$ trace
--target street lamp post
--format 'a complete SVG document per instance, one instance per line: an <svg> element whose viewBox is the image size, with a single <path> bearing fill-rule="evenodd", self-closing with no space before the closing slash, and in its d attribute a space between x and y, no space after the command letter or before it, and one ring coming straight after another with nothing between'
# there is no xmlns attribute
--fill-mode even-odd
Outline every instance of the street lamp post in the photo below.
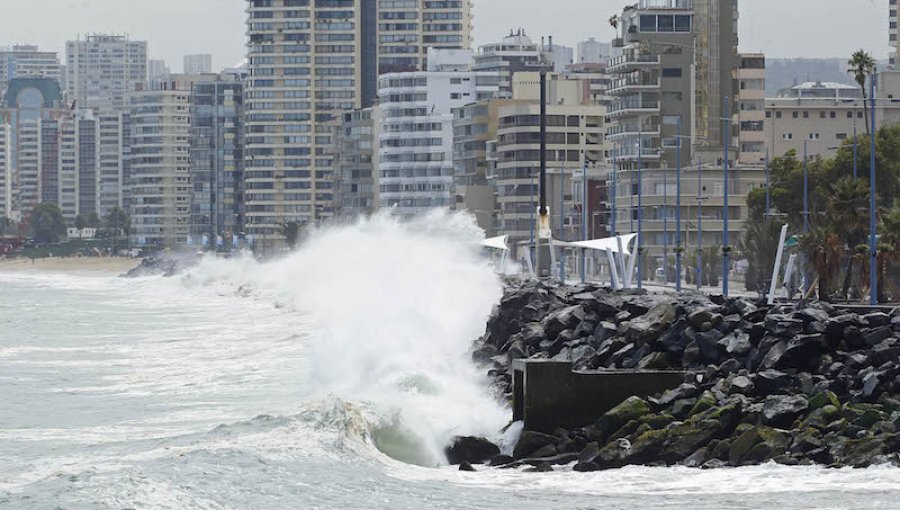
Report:
<svg viewBox="0 0 900 510"><path fill-rule="evenodd" d="M676 291L680 292L682 289L682 240L681 236L682 232L681 211L681 146L682 142L681 137L681 116L679 115L677 120L676 131L676 137L677 141L676 154L677 165L676 170L676 273L675 277L676 281Z"/></svg>
<svg viewBox="0 0 900 510"><path fill-rule="evenodd" d="M876 100L875 95L877 75L877 70L873 72L870 82L871 111L870 160L870 277L870 304L875 306L878 302L878 292L877 285L878 281L877 268L877 247L876 242L877 238L876 231L877 226L876 215L876 185L875 181L876 171L876 124L875 120L876 108Z"/></svg>
<svg viewBox="0 0 900 510"><path fill-rule="evenodd" d="M805 234L809 232L809 215L808 192L809 188L808 173L808 140L804 140L803 149L804 147L803 174L803 233Z"/></svg>
<svg viewBox="0 0 900 510"><path fill-rule="evenodd" d="M637 288L641 289L643 285L643 250L642 227L643 214L642 205L642 130L642 119L639 118L638 155L638 208L637 212L638 220L638 228L636 245L638 270L637 268Z"/></svg>
<svg viewBox="0 0 900 510"><path fill-rule="evenodd" d="M729 118L730 112L729 98L725 96L725 110L724 121L725 125L724 142L724 163L723 170L724 176L723 227L723 282L722 287L723 295L727 297L729 293L730 253L729 238L729 162L730 130L731 119Z"/></svg>
<svg viewBox="0 0 900 510"><path fill-rule="evenodd" d="M585 153L582 181L582 241L589 241L587 226L588 226L588 169L588 161L587 156ZM587 276L586 271L586 263L587 259L586 254L586 248L581 248L581 277L582 283L586 283Z"/></svg>
<svg viewBox="0 0 900 510"><path fill-rule="evenodd" d="M529 258L533 268L535 266L535 256L536 252L535 239L535 231L536 227L535 218L535 211L536 207L535 200L535 176L533 170L531 173L531 186L530 190L531 194L530 222L531 226L530 237L530 243Z"/></svg>
<svg viewBox="0 0 900 510"><path fill-rule="evenodd" d="M769 175L770 171L769 164L769 152L767 148L765 159L765 218L768 219L770 215L771 192L770 185Z"/></svg>

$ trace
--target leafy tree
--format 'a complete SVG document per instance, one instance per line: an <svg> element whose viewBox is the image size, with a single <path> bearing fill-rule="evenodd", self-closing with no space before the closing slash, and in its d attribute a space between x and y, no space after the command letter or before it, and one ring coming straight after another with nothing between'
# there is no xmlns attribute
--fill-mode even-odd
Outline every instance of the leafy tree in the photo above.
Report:
<svg viewBox="0 0 900 510"><path fill-rule="evenodd" d="M874 73L875 66L875 62L871 55L861 49L853 53L848 63L848 73L852 75L862 90L863 96L863 109L865 113L866 125L866 133L871 135L869 121L869 113L866 104L867 93L866 86L867 78Z"/></svg>
<svg viewBox="0 0 900 510"><path fill-rule="evenodd" d="M748 262L748 268L745 280L745 284L748 291L759 290L759 285L764 283L774 264L780 236L781 223L770 218L748 221L743 235L738 244L738 249Z"/></svg>
<svg viewBox="0 0 900 510"><path fill-rule="evenodd" d="M103 228L111 230L119 230L127 235L131 229L131 220L129 215L125 211L118 207L114 207L103 219L102 224ZM97 226L99 227L101 223L98 217Z"/></svg>
<svg viewBox="0 0 900 510"><path fill-rule="evenodd" d="M0 216L0 236L4 236L13 231L13 221L9 217L5 216Z"/></svg>
<svg viewBox="0 0 900 510"><path fill-rule="evenodd" d="M42 203L35 206L30 215L29 229L32 236L38 243L47 244L57 243L66 233L66 224L58 205L51 203Z"/></svg>
<svg viewBox="0 0 900 510"><path fill-rule="evenodd" d="M81 235L82 231L86 226L87 223L85 218L81 214L77 215L74 222L74 227L78 230L79 238Z"/></svg>
<svg viewBox="0 0 900 510"><path fill-rule="evenodd" d="M90 228L101 228L101 220L96 212L91 212L86 219L86 226Z"/></svg>

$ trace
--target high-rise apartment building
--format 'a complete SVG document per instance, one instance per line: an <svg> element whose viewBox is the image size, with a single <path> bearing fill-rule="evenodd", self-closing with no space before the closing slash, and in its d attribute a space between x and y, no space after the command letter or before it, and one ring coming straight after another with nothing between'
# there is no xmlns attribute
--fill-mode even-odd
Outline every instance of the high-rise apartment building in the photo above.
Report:
<svg viewBox="0 0 900 510"><path fill-rule="evenodd" d="M0 48L0 98L4 94L10 80L17 78L32 77L45 77L60 81L61 76L60 63L57 52L40 51L36 45L16 45L10 48Z"/></svg>
<svg viewBox="0 0 900 510"><path fill-rule="evenodd" d="M150 59L152 60L148 60L148 88L159 88L161 83L169 81L171 73L171 70L164 60Z"/></svg>
<svg viewBox="0 0 900 510"><path fill-rule="evenodd" d="M129 145L127 182L132 220L132 236L139 245L170 246L186 243L190 229L192 191L190 153L190 97L193 84L200 81L214 79L215 75L173 75L173 80L162 89L142 91L132 95L129 116Z"/></svg>
<svg viewBox="0 0 900 510"><path fill-rule="evenodd" d="M737 114L739 161L748 164L759 163L765 159L765 89L766 85L765 74L765 55L757 53L740 54L740 67L738 71L738 110Z"/></svg>
<svg viewBox="0 0 900 510"><path fill-rule="evenodd" d="M197 74L212 73L212 54L192 54L183 56L183 74Z"/></svg>
<svg viewBox="0 0 900 510"><path fill-rule="evenodd" d="M78 108L88 108L98 111L122 111L128 107L130 96L137 90L143 87L147 79L147 43L143 41L132 41L122 35L93 34L74 41L68 41L66 47L66 89L68 99L77 101Z"/></svg>
<svg viewBox="0 0 900 510"><path fill-rule="evenodd" d="M890 61L890 65L892 69L896 68L896 63L897 55L900 54L900 39L898 39L898 4L897 0L889 0L889 15L888 19L889 23L888 31L889 35L889 46L891 49L889 55Z"/></svg>
<svg viewBox="0 0 900 510"><path fill-rule="evenodd" d="M333 134L343 112L359 108L376 96L378 73L398 70L403 66L415 66L401 70L421 69L429 47L467 47L471 39L470 4L469 0L383 0L378 2L355 0L247 0L249 77L246 83L245 108L245 165L246 231L257 236L277 236L284 222L314 223L332 217L335 213Z"/></svg>
<svg viewBox="0 0 900 510"><path fill-rule="evenodd" d="M452 207L456 201L452 193L454 172L453 161L453 119L452 110L473 102L494 97L499 90L498 73L477 73L469 70L472 54L468 51L455 53L456 60L439 50L428 53L434 62L446 58L445 66L429 62L429 71L385 74L379 80L380 135L378 141L377 186L378 206L400 216L412 216L436 207Z"/></svg>
<svg viewBox="0 0 900 510"><path fill-rule="evenodd" d="M112 209L124 207L126 199L126 160L129 150L127 133L129 116L128 112L103 112L97 115L98 133L97 205L98 213L101 217L107 215Z"/></svg>
<svg viewBox="0 0 900 510"><path fill-rule="evenodd" d="M610 43L599 42L592 37L587 40L578 42L577 47L577 62L584 64L606 64L610 57L612 48Z"/></svg>
<svg viewBox="0 0 900 510"><path fill-rule="evenodd" d="M561 45L551 43L543 48L545 58L553 65L553 71L558 73L566 70L571 65L575 63L575 51L573 48Z"/></svg>
<svg viewBox="0 0 900 510"><path fill-rule="evenodd" d="M242 83L230 76L221 76L213 81L195 83L191 89L190 102L190 171L192 184L190 234L198 242L205 234L210 242L229 233L236 234L243 230L243 97Z"/></svg>
<svg viewBox="0 0 900 510"><path fill-rule="evenodd" d="M696 159L720 169L723 165L725 144L732 148L728 159L736 162L738 131L731 120L728 139L724 137L726 111L730 120L738 113L737 77L740 61L737 51L737 0L641 0L625 8L619 18L620 37L613 44L622 48L622 55L610 59L609 70L613 77L609 94L616 97L610 108L609 138L612 146L618 181L613 187L617 193L616 232L627 232L638 222L643 227L642 246L649 257L662 259L666 244L674 246L674 229L667 228L674 215L676 166L689 170ZM746 195L733 164L734 175L728 191L735 205ZM729 229L737 240L741 224L732 222ZM692 198L683 187L682 205ZM676 160L680 149L681 161Z"/></svg>
<svg viewBox="0 0 900 510"><path fill-rule="evenodd" d="M45 125L54 125L57 120L72 116L72 111L62 105L62 96L58 83L51 78L18 78L11 80L0 111L0 125L5 124L9 126L8 150L11 161L11 210L13 216L24 218L32 208L44 199L43 185L48 181L58 179L55 168L58 164L58 157L54 156L49 161L48 171L44 173L44 165L47 154L43 144L44 140L42 136ZM54 138L47 143L56 143Z"/></svg>
<svg viewBox="0 0 900 510"><path fill-rule="evenodd" d="M375 142L378 138L379 116L380 110L376 107L357 109L343 113L341 122L336 131L334 141L334 163L336 167L336 192L340 215L348 217L371 214L375 208L374 174L377 151Z"/></svg>
<svg viewBox="0 0 900 510"><path fill-rule="evenodd" d="M13 183L12 178L12 139L11 126L5 123L0 118L0 216L8 218L12 218L12 187Z"/></svg>
<svg viewBox="0 0 900 510"><path fill-rule="evenodd" d="M426 70L429 48L444 49L470 49L473 41L472 12L471 0L382 0L377 2L361 0L360 4L361 14L361 32L362 96L363 106L370 106L377 95L377 79L381 74Z"/></svg>
<svg viewBox="0 0 900 510"><path fill-rule="evenodd" d="M540 45L535 43L524 31L520 29L503 38L500 42L481 46L475 56L473 70L483 72L499 73L501 77L499 97L504 98L511 98L513 75L520 72L552 72L554 66L545 53Z"/></svg>

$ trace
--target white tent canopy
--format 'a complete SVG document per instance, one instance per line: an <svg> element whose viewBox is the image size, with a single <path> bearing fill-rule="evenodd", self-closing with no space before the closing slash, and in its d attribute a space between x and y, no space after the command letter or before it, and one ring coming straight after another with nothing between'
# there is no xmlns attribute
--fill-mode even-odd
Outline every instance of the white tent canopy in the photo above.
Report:
<svg viewBox="0 0 900 510"><path fill-rule="evenodd" d="M637 238L637 234L633 233L619 236L593 240L567 243L571 247L581 248L602 251L610 251L613 253L619 253L619 237L621 240L621 244L624 255L630 255L629 245Z"/></svg>
<svg viewBox="0 0 900 510"><path fill-rule="evenodd" d="M505 235L504 236L500 236L486 239L480 243L482 247L506 251L510 251L507 243L509 236Z"/></svg>

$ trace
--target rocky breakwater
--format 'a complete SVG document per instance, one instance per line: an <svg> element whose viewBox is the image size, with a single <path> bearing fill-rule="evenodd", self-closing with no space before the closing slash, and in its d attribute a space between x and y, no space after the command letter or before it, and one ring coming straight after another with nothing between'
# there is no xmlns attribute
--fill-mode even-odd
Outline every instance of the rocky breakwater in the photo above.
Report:
<svg viewBox="0 0 900 510"><path fill-rule="evenodd" d="M697 295L649 294L638 291L615 292L589 285L569 287L530 282L511 285L489 321L486 334L475 344L474 359L485 364L499 391L508 397L511 391L511 362L519 358L548 358L571 361L576 370L624 368L687 369L693 371L679 387L646 399L630 397L588 426L546 434L525 430L510 457L500 455L490 445L459 437L447 449L451 462L513 466L530 465L539 471L574 463L575 471L592 471L634 464L709 467L753 465L770 461L791 465L863 466L900 460L900 309L853 314L822 302L768 306L748 300Z"/></svg>
<svg viewBox="0 0 900 510"><path fill-rule="evenodd" d="M121 276L127 278L136 278L154 276L172 277L187 269L196 265L199 261L201 257L198 255L192 255L183 254L181 255L165 255L149 257L142 259L139 265Z"/></svg>

